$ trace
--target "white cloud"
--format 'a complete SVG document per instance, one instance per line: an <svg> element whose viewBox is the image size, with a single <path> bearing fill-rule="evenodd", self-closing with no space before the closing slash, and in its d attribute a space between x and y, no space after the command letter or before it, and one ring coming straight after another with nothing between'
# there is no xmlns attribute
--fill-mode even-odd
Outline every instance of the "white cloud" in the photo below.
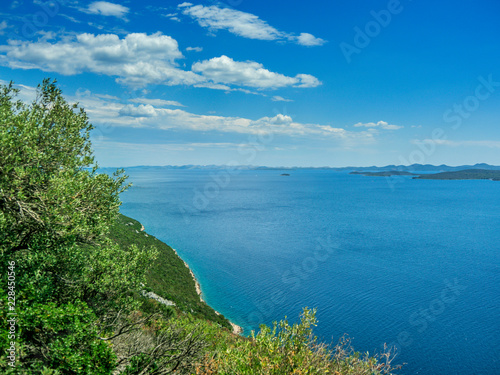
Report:
<svg viewBox="0 0 500 375"><path fill-rule="evenodd" d="M136 103L145 104L149 104L158 107L171 106L173 106L186 107L180 103L176 101L165 100L161 99L154 99L140 98L136 98L129 101Z"/></svg>
<svg viewBox="0 0 500 375"><path fill-rule="evenodd" d="M41 30L36 33L36 34L41 36L39 39L39 41L45 41L54 40L57 38L57 34L56 33L52 31L47 31Z"/></svg>
<svg viewBox="0 0 500 375"><path fill-rule="evenodd" d="M75 23L81 23L83 22L71 16L65 14L59 13L58 15L63 17Z"/></svg>
<svg viewBox="0 0 500 375"><path fill-rule="evenodd" d="M177 6L183 14L188 16L197 21L200 26L208 29L213 32L220 30L226 30L233 34L250 39L265 40L278 40L282 41L289 40L301 45L310 46L318 46L327 42L322 39L314 37L312 34L302 33L298 36L280 31L255 15L250 13L244 12L229 8L223 8L214 5L210 6L199 5L195 5L186 2Z"/></svg>
<svg viewBox="0 0 500 375"><path fill-rule="evenodd" d="M8 26L8 25L6 21L5 20L0 23L0 35L2 35L6 32L4 31Z"/></svg>
<svg viewBox="0 0 500 375"><path fill-rule="evenodd" d="M304 46L320 46L326 43L326 41L320 38L318 38L311 34L307 33L301 33L297 38L296 36L297 43Z"/></svg>
<svg viewBox="0 0 500 375"><path fill-rule="evenodd" d="M299 80L298 84L294 86L296 87L305 88L309 88L316 87L322 84L317 78L311 75L307 74L299 74L295 77Z"/></svg>
<svg viewBox="0 0 500 375"><path fill-rule="evenodd" d="M164 129L179 128L197 131L214 131L238 133L249 134L267 134L271 133L292 136L303 136L307 135L312 136L332 136L340 139L348 134L344 129L336 129L331 127L311 124L302 124L294 122L291 117L285 115L279 114L273 117L264 117L257 120L253 120L237 117L230 117L198 115L181 110L157 109L157 115L161 117L161 121L156 121L152 126Z"/></svg>
<svg viewBox="0 0 500 375"><path fill-rule="evenodd" d="M33 102L36 98L36 87L28 86L21 84L13 84L14 88L19 89L18 97L16 97L25 103L29 103ZM10 82L0 79L0 85L3 85L8 86Z"/></svg>
<svg viewBox="0 0 500 375"><path fill-rule="evenodd" d="M157 116L157 112L153 106L149 104L145 105L142 104L138 106L135 106L131 104L129 104L120 109L119 114L124 116L137 117L153 117Z"/></svg>
<svg viewBox="0 0 500 375"><path fill-rule="evenodd" d="M180 18L178 17L178 13L170 13L168 14L162 14L162 16L174 21L179 22L181 22Z"/></svg>
<svg viewBox="0 0 500 375"><path fill-rule="evenodd" d="M293 100L284 98L280 96L274 96L270 99L273 101L290 102L294 101Z"/></svg>
<svg viewBox="0 0 500 375"><path fill-rule="evenodd" d="M119 98L118 97L106 94L97 94L94 96L104 99L117 101L121 99Z"/></svg>
<svg viewBox="0 0 500 375"><path fill-rule="evenodd" d="M88 72L117 77L117 82L137 86L142 86L152 83L168 85L194 84L204 79L191 72L182 70L177 68L176 60L183 57L176 40L168 36L157 33L150 35L139 33L130 34L121 40L116 34L105 34L97 35L85 33L73 37L69 37L54 43L39 41L31 43L26 41L12 41L6 46L0 46L0 64L19 69L39 69L43 71L53 71L66 75L72 75Z"/></svg>
<svg viewBox="0 0 500 375"><path fill-rule="evenodd" d="M87 113L91 122L98 128L103 124L107 129L114 126L144 128L152 128L164 130L174 129L196 131L211 131L251 135L258 135L271 134L293 137L303 137L328 139L352 146L373 143L375 139L374 134L369 131L354 132L328 125L301 123L295 122L290 115L278 114L272 117L263 117L256 120L240 117L230 117L211 115L200 115L179 109L159 108L152 104L157 101L161 104L166 104L160 99L152 99L138 98L129 100L135 103L144 102L138 105L118 103L116 97L108 95L95 94L87 90L77 92L74 96L65 96L69 103L77 102ZM35 98L36 88L22 85L15 85L21 89L20 100L31 101ZM7 82L0 80L0 84L7 84ZM101 134L100 140L104 139Z"/></svg>
<svg viewBox="0 0 500 375"><path fill-rule="evenodd" d="M129 8L121 5L108 2L104 1L98 1L90 4L86 10L87 13L103 15L104 16L113 16L119 18L124 18L130 10Z"/></svg>
<svg viewBox="0 0 500 375"><path fill-rule="evenodd" d="M239 62L225 56L218 57L192 64L192 71L180 69L177 61L185 56L179 51L177 40L158 32L151 35L140 33L129 34L122 39L116 34L102 34L96 35L87 33L62 37L58 40L52 41L56 36L47 34L36 42L22 41L9 41L7 45L0 46L0 64L15 69L37 69L48 72L57 72L64 75L74 75L88 72L115 77L118 83L136 87L143 87L150 84L172 85L185 85L230 91L241 91L252 94L247 88L262 90L284 87L295 87L302 88L315 87L322 84L317 78L308 74L297 74L294 78L267 70L260 63L251 61Z"/></svg>
<svg viewBox="0 0 500 375"><path fill-rule="evenodd" d="M362 123L360 122L355 124L354 127L360 127L375 128L379 128L387 130L397 130L403 128L403 126L393 125L391 125L384 121L379 121L376 123L372 122L368 123Z"/></svg>
<svg viewBox="0 0 500 375"><path fill-rule="evenodd" d="M179 109L158 108L149 104L143 105L108 103L94 100L90 97L78 99L89 114L91 120L94 124L103 123L118 126L164 129L162 130L177 129L195 131L213 131L225 133L231 133L253 135L274 133L292 137L318 137L348 142L370 143L374 141L374 136L370 131L353 132L340 128L336 128L329 125L295 123L289 115L279 114L272 117L265 117L255 120L239 117L230 117L211 115L200 115Z"/></svg>
<svg viewBox="0 0 500 375"><path fill-rule="evenodd" d="M188 47L187 46L186 51L192 51L199 52L203 51L203 48L201 47Z"/></svg>
<svg viewBox="0 0 500 375"><path fill-rule="evenodd" d="M208 28L213 31L218 30L225 29L234 34L251 39L270 40L282 39L284 34L268 24L255 15L248 13L228 8L220 8L216 6L189 5L185 3L178 6L184 14L194 18L202 27Z"/></svg>
<svg viewBox="0 0 500 375"><path fill-rule="evenodd" d="M202 75L210 81L216 84L229 85L244 86L262 89L273 89L281 87L315 87L321 84L319 80L311 75L303 74L299 74L294 77L289 77L278 73L272 72L264 68L262 64L251 61L242 62L234 61L231 57L223 56L214 58L193 64L192 69L193 71Z"/></svg>

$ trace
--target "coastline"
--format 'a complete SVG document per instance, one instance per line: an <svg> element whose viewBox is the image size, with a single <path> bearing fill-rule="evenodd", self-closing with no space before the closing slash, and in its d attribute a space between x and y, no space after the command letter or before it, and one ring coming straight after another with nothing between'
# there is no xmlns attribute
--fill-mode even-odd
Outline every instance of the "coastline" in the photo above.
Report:
<svg viewBox="0 0 500 375"><path fill-rule="evenodd" d="M201 286L196 277L192 271L187 263L181 258L177 252L177 250L172 248L175 253L183 262L188 269L194 281L196 291L199 296L201 302L206 303L206 302L203 298L201 288ZM228 319L229 322L233 330L232 329L233 334L240 335L243 331L242 327L239 326ZM214 310L217 315L221 315L219 312L214 309Z"/></svg>

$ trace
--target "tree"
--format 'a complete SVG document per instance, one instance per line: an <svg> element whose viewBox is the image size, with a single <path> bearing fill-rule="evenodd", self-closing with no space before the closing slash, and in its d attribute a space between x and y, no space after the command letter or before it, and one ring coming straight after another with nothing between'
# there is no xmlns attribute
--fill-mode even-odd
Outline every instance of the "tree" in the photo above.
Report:
<svg viewBox="0 0 500 375"><path fill-rule="evenodd" d="M119 194L128 187L123 171L117 171L111 176L99 173L91 150L90 132L93 128L84 110L76 104L68 105L55 81L45 80L38 88L35 100L29 105L16 100L17 91L12 84L0 87L0 259L2 268L15 261L16 273L15 285L18 335L18 351L24 367L38 371L45 366L59 369L64 373L107 373L114 365L114 352L101 336L111 335L114 327L109 324L119 312L124 315L139 306L132 294L138 292L145 281L145 268L155 257L154 250L132 247L125 249L112 243L106 236L118 213L120 203ZM7 295L7 276L3 271L0 286L2 297ZM0 340L6 347L7 335L3 331ZM5 318L6 310L2 305L1 318Z"/></svg>
<svg viewBox="0 0 500 375"><path fill-rule="evenodd" d="M11 85L2 87L0 93L0 186L1 236L2 252L10 254L27 249L35 242L50 240L50 246L70 242L93 243L107 231L119 208L119 193L126 188L124 184L126 177L118 170L114 178L96 173L97 167L91 149L90 132L93 128L84 110L76 104L68 105L55 83L46 79L38 89L36 100L30 106L13 100L17 92Z"/></svg>

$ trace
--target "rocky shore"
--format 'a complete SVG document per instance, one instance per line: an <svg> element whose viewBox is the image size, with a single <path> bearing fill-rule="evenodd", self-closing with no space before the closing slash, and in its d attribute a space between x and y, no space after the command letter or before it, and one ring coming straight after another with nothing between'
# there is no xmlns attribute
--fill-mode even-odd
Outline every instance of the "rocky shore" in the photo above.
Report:
<svg viewBox="0 0 500 375"><path fill-rule="evenodd" d="M201 287L196 277L192 271L189 266L179 255L176 250L177 249L173 249L176 255L183 261L185 265L188 269L194 281L196 291L200 298L200 301L206 303L206 302L203 298L202 294ZM230 321L230 323L233 329L233 333L238 335L242 333L243 331L242 327L241 327ZM220 314L219 312L214 310L219 316Z"/></svg>

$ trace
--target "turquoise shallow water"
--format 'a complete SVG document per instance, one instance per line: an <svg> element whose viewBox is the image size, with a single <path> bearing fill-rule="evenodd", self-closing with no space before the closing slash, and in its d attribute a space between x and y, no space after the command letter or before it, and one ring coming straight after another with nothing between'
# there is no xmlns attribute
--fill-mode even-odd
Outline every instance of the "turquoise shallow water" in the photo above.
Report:
<svg viewBox="0 0 500 375"><path fill-rule="evenodd" d="M216 170L173 170L158 168L132 168L127 171L134 186L123 195L122 213L141 221L149 232L175 248L189 264L200 281L205 299L213 307L244 328L246 332L287 316L294 321L304 306L317 307L319 323L315 333L326 341L335 341L345 333L349 334L357 351L379 351L384 342L399 346L397 363L407 363L402 372L408 374L500 374L500 247L498 239L500 231L500 183L489 181L451 181L396 179L391 185L386 178L357 176L338 172L310 170L291 171L287 178L278 171L241 171L232 174Z"/></svg>

